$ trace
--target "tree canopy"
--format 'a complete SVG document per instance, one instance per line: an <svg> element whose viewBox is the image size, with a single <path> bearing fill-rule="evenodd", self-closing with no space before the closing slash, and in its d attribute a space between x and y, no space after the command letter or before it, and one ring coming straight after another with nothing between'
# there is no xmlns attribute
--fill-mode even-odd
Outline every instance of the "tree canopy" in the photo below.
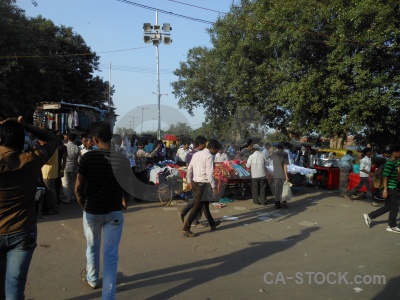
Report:
<svg viewBox="0 0 400 300"><path fill-rule="evenodd" d="M105 108L105 104L108 100L108 82L97 76L93 76L93 71L98 70L99 58L85 42L81 36L73 31L72 27L56 26L52 21L39 16L35 18L27 18L22 10L17 7L13 0L1 0L0 5L0 85L1 105L0 116L8 116L21 114L30 118L38 102L58 102L62 100L67 102L85 104Z"/></svg>
<svg viewBox="0 0 400 300"><path fill-rule="evenodd" d="M400 58L400 4L397 0L326 1L292 0L284 2L275 0L243 0L231 6L230 13L219 18L209 30L213 48L195 47L188 52L187 61L181 63L175 74L179 78L171 84L180 106L191 113L194 107L203 106L206 111L206 123L222 132L228 132L232 138L232 127L242 136L246 128L262 125L277 129L286 134L301 135L315 134L329 137L344 138L350 134L361 134L370 143L394 142L397 138L400 126L399 76ZM246 114L239 116L244 106Z"/></svg>

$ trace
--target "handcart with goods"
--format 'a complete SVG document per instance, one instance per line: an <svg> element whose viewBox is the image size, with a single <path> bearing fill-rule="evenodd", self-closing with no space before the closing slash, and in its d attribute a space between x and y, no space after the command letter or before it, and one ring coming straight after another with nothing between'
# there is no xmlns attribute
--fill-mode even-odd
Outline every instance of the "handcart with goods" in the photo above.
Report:
<svg viewBox="0 0 400 300"><path fill-rule="evenodd" d="M157 187L157 196L161 203L161 205L166 206L170 205L172 201L175 196L181 194L183 191L183 179L179 170L180 169L173 167L171 163L169 166L160 167L158 166L154 168L150 171L150 182L153 182Z"/></svg>
<svg viewBox="0 0 400 300"><path fill-rule="evenodd" d="M177 176L166 176L165 179L160 179L160 181L158 185L158 196L162 206L169 206L172 202L173 199L175 195L181 194L183 191L183 179Z"/></svg>
<svg viewBox="0 0 400 300"><path fill-rule="evenodd" d="M221 195L228 194L230 198L239 198L244 197L246 192L250 192L251 178L250 173L246 170L244 161L234 160L215 164L214 173L214 177L216 181L218 190Z"/></svg>

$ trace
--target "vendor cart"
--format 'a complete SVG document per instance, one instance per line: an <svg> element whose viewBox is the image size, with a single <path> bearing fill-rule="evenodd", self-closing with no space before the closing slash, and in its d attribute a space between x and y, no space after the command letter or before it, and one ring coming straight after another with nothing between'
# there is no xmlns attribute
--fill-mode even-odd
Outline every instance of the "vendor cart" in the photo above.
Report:
<svg viewBox="0 0 400 300"><path fill-rule="evenodd" d="M159 179L158 190L158 196L162 206L169 206L172 202L173 199L175 195L180 195L183 191L183 179L178 176L166 176L160 175Z"/></svg>

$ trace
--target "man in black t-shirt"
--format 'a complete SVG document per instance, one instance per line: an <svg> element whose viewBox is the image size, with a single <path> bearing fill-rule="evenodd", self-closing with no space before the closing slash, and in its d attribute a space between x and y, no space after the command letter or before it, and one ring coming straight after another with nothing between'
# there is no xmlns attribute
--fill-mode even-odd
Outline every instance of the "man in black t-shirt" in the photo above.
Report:
<svg viewBox="0 0 400 300"><path fill-rule="evenodd" d="M105 122L97 122L92 124L90 129L94 142L98 146L98 150L91 151L84 154L79 161L75 192L77 200L83 209L83 215L84 233L87 240L87 248L86 252L87 264L86 268L82 273L82 279L92 289L97 288L99 280L100 248L101 234L104 230L103 269L103 278L102 282L104 287L102 294L102 299L115 299L115 293L118 258L118 248L121 236L124 219L121 209L126 209L126 201L128 194L134 194L130 191L132 174L129 161L125 155L110 150L112 133L110 125Z"/></svg>

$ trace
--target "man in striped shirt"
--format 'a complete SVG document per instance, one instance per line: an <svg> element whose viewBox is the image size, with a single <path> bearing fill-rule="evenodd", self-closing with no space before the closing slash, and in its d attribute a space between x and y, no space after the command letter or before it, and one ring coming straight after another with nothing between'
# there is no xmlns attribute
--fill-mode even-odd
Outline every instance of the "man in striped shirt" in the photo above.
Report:
<svg viewBox="0 0 400 300"><path fill-rule="evenodd" d="M398 182L398 172L400 153L400 146L395 146L392 150L391 159L386 162L383 171L383 183L384 185L383 198L385 198L385 206L382 207L374 211L369 214L364 214L364 218L366 223L369 228L371 228L372 219L374 219L388 212L389 212L388 224L387 231L396 233L400 233L400 229L398 226L396 221L399 208L398 199L398 192L397 188Z"/></svg>

